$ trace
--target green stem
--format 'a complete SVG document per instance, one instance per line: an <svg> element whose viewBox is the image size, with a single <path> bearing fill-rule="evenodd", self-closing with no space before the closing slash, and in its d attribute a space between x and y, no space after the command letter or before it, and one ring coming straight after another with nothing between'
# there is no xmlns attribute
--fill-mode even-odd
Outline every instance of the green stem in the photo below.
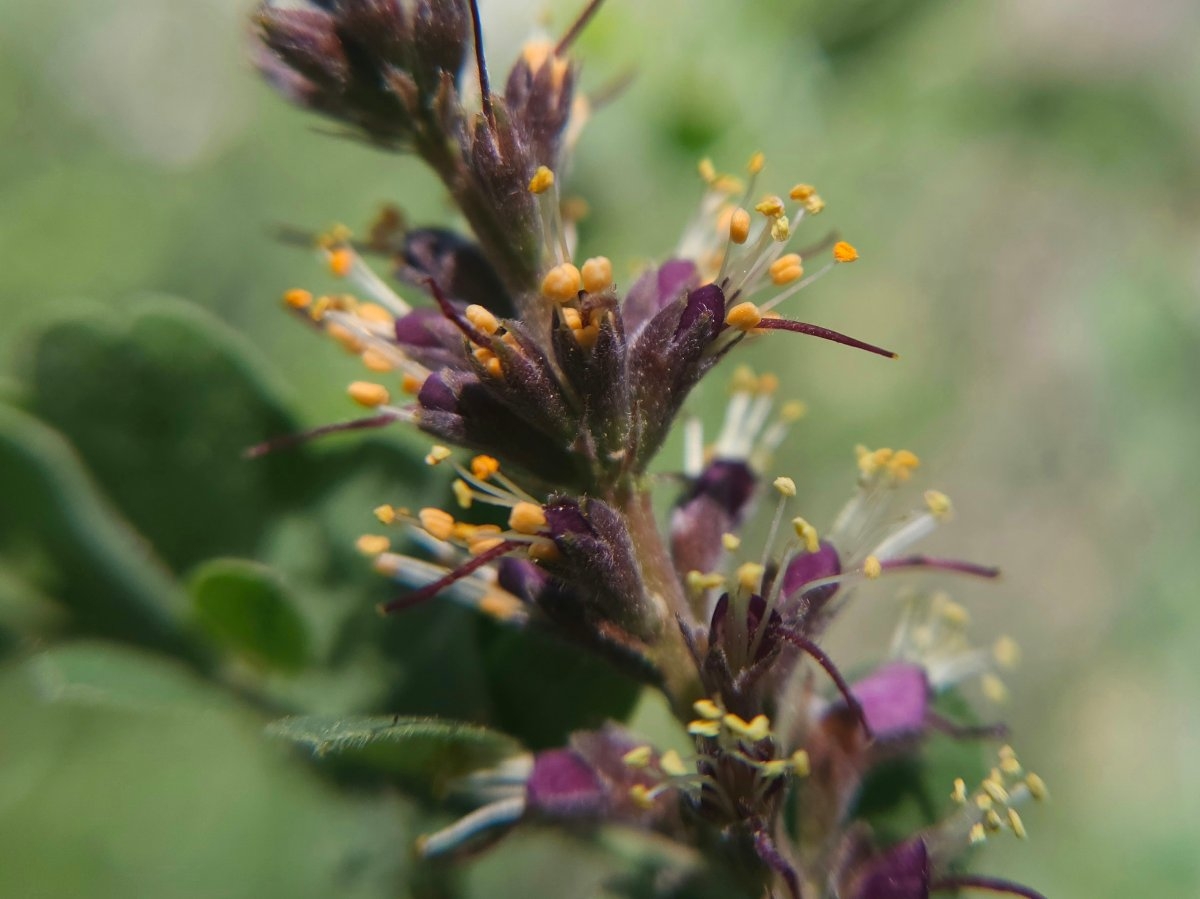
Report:
<svg viewBox="0 0 1200 899"><path fill-rule="evenodd" d="M704 695L695 663L684 641L679 622L693 623L693 614L654 515L650 492L631 488L613 498L626 520L647 593L665 613L659 623L658 631L651 643L651 657L663 676L663 688L677 716L685 722L693 718L692 703Z"/></svg>

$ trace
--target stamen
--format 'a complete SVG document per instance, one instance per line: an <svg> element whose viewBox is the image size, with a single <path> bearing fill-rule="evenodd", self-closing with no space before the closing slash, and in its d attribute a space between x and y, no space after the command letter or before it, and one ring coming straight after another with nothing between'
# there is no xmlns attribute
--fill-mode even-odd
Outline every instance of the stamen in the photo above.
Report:
<svg viewBox="0 0 1200 899"><path fill-rule="evenodd" d="M833 247L832 252L834 260L838 263L850 263L856 261L859 257L858 252L854 246L845 241L838 241Z"/></svg>
<svg viewBox="0 0 1200 899"><path fill-rule="evenodd" d="M418 853L425 858L436 857L456 848L472 837L484 831L516 823L525 812L526 802L523 795L503 799L484 806L463 817L453 824L433 834L420 837L416 845Z"/></svg>
<svg viewBox="0 0 1200 899"><path fill-rule="evenodd" d="M591 257L585 261L581 269L583 288L589 293L601 293L613 285L613 269L611 261L605 256Z"/></svg>
<svg viewBox="0 0 1200 899"><path fill-rule="evenodd" d="M495 560L510 552L523 546L520 542L506 540L486 551L470 559L458 568L413 593L379 604L377 608L381 614L388 614L417 605L433 597L446 588Z"/></svg>
<svg viewBox="0 0 1200 899"><path fill-rule="evenodd" d="M369 408L374 408L385 405L390 402L390 392L382 385L370 382L357 381L351 383L347 389L349 397L360 405Z"/></svg>
<svg viewBox="0 0 1200 899"><path fill-rule="evenodd" d="M582 276L578 268L571 263L565 262L550 269L541 283L541 292L543 296L560 304L564 304L576 299L583 285Z"/></svg>

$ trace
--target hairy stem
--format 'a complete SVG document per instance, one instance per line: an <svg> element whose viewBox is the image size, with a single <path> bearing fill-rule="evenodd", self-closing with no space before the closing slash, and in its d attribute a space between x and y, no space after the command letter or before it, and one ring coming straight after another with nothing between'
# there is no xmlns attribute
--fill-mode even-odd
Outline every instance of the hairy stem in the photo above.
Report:
<svg viewBox="0 0 1200 899"><path fill-rule="evenodd" d="M662 673L665 691L678 717L685 722L693 718L691 704L703 695L696 666L683 638L679 623L692 624L693 613L675 573L671 558L654 515L650 493L644 490L633 489L615 497L615 504L622 512L626 520L647 593L661 604L665 613L657 639L651 645L652 659Z"/></svg>

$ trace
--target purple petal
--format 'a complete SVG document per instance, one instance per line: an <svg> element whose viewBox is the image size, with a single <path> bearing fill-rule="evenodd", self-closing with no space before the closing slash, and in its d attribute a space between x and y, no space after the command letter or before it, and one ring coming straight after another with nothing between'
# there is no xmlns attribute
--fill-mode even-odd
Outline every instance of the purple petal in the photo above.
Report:
<svg viewBox="0 0 1200 899"><path fill-rule="evenodd" d="M930 697L930 689L926 673L921 666L905 663L891 663L853 685L851 691L858 701L877 740L899 739L918 735L925 729Z"/></svg>
<svg viewBox="0 0 1200 899"><path fill-rule="evenodd" d="M602 811L606 803L606 794L603 784L592 768L581 756L571 749L555 749L538 753L526 787L527 809L556 817L567 816L594 815Z"/></svg>
<svg viewBox="0 0 1200 899"><path fill-rule="evenodd" d="M930 892L930 866L927 849L922 839L916 838L897 846L867 863L865 871L856 878L850 899L928 899Z"/></svg>
<svg viewBox="0 0 1200 899"><path fill-rule="evenodd" d="M706 344L717 336L724 326L725 306L725 295L716 284L708 284L689 292L675 332L676 339L686 336L699 324L704 316L708 316L708 327L702 342Z"/></svg>
<svg viewBox="0 0 1200 899"><path fill-rule="evenodd" d="M679 298L689 289L695 286L698 279L695 265L689 260L669 260L657 269L650 269L643 273L629 291L621 307L627 333L632 342L651 318Z"/></svg>

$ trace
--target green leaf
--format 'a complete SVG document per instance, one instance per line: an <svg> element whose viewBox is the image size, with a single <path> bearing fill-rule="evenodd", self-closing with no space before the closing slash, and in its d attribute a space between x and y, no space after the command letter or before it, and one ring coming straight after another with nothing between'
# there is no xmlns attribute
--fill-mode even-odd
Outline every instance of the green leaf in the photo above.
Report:
<svg viewBox="0 0 1200 899"><path fill-rule="evenodd" d="M407 718L382 716L341 718L325 716L286 718L270 725L267 731L272 735L309 747L316 756L338 755L406 777L432 778L439 783L468 772L493 765L522 751L521 745L510 736L471 724L427 718Z"/></svg>
<svg viewBox="0 0 1200 899"><path fill-rule="evenodd" d="M304 449L246 461L243 450L265 439L300 429L287 412L249 345L198 307L159 297L132 303L125 317L81 313L49 325L34 342L25 366L30 411L60 430L77 449L105 491L176 572L207 558L227 554L252 554L268 522L280 505L301 500L310 479L311 458Z"/></svg>
<svg viewBox="0 0 1200 899"><path fill-rule="evenodd" d="M28 663L41 696L46 700L140 711L178 710L184 707L194 708L198 705L214 706L222 696L182 664L161 656L108 643L87 641L57 646L33 656Z"/></svg>
<svg viewBox="0 0 1200 899"><path fill-rule="evenodd" d="M270 569L258 563L236 559L217 559L204 564L189 578L189 592L200 624L221 642L259 664L287 671L297 671L309 661L311 653L309 632L278 576Z"/></svg>
<svg viewBox="0 0 1200 899"><path fill-rule="evenodd" d="M56 432L19 411L0 405L0 524L0 555L14 579L70 608L75 627L130 642L172 649L196 657L196 648L185 635L180 614L185 607L182 591L140 538L101 495L70 446Z"/></svg>

